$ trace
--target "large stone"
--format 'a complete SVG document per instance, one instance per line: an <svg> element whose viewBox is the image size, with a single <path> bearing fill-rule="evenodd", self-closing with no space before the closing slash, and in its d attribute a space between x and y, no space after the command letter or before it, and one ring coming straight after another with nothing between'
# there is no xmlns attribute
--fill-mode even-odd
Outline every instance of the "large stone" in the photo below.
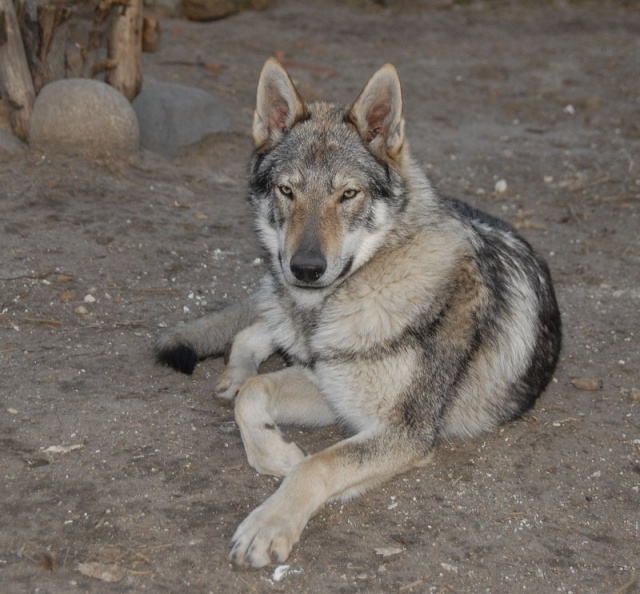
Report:
<svg viewBox="0 0 640 594"><path fill-rule="evenodd" d="M156 17L178 17L182 15L183 9L182 4L183 4L182 0L144 0L145 16L148 12Z"/></svg>
<svg viewBox="0 0 640 594"><path fill-rule="evenodd" d="M197 142L207 134L224 131L230 129L230 117L225 107L218 97L200 89L169 83L154 82L144 87L133 103L134 108L140 125L141 143L143 147L171 158L177 156L182 149Z"/></svg>
<svg viewBox="0 0 640 594"><path fill-rule="evenodd" d="M27 151L28 149L27 145L10 133L0 128L0 159L21 154Z"/></svg>
<svg viewBox="0 0 640 594"><path fill-rule="evenodd" d="M105 83L89 79L63 79L55 81L44 86L36 99L30 124L29 142L32 148L49 152L95 156L125 156L140 150L140 134L136 115L129 101L118 91Z"/></svg>

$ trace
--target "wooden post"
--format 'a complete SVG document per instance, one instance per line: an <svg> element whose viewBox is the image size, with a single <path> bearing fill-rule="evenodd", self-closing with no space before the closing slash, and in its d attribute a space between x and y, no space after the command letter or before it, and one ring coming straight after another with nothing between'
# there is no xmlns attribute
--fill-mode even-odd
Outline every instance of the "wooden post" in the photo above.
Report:
<svg viewBox="0 0 640 594"><path fill-rule="evenodd" d="M110 36L108 57L113 66L109 71L106 78L107 82L124 94L129 100L133 100L139 92L142 86L141 58L142 50L143 0L126 0L116 7L117 13L113 22Z"/></svg>
<svg viewBox="0 0 640 594"><path fill-rule="evenodd" d="M36 95L47 82L65 77L65 53L67 41L67 28L62 26L72 13L68 5L74 0L14 0L14 5L24 47L31 73Z"/></svg>
<svg viewBox="0 0 640 594"><path fill-rule="evenodd" d="M160 28L158 18L144 16L143 19L142 42L142 52L155 52L158 48L160 37Z"/></svg>
<svg viewBox="0 0 640 594"><path fill-rule="evenodd" d="M42 74L39 79L33 75L36 92L49 81L64 78L65 72L65 54L68 32L64 24L71 15L71 11L67 6L52 4L38 4L37 9L39 36L38 58Z"/></svg>
<svg viewBox="0 0 640 594"><path fill-rule="evenodd" d="M0 87L4 96L9 100L11 110L10 120L14 133L23 140L27 140L28 136L29 123L35 99L35 91L20 32L14 6L12 0L0 0Z"/></svg>

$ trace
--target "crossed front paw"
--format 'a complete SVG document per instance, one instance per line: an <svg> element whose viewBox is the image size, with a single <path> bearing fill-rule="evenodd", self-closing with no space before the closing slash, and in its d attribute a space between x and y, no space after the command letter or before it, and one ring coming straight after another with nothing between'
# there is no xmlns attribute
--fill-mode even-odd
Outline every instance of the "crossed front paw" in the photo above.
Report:
<svg viewBox="0 0 640 594"><path fill-rule="evenodd" d="M267 507L263 505L254 510L239 526L232 539L229 561L240 567L249 568L260 568L272 563L282 563L287 559L294 545L298 542L301 532L290 519L272 514Z"/></svg>

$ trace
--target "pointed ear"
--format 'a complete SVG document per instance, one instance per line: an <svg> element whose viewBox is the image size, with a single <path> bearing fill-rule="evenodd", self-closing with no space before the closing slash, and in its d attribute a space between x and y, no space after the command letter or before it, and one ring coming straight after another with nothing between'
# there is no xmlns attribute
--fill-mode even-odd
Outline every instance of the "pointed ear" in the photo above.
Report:
<svg viewBox="0 0 640 594"><path fill-rule="evenodd" d="M268 143L274 143L298 121L306 117L307 111L304 104L288 74L277 60L270 58L264 64L258 84L256 109L254 114L253 133L256 149Z"/></svg>
<svg viewBox="0 0 640 594"><path fill-rule="evenodd" d="M402 99L400 81L395 67L390 64L386 64L373 75L352 107L350 113L350 118L355 124L362 138L369 146L373 153L384 159L396 157L404 145L404 120L402 110Z"/></svg>

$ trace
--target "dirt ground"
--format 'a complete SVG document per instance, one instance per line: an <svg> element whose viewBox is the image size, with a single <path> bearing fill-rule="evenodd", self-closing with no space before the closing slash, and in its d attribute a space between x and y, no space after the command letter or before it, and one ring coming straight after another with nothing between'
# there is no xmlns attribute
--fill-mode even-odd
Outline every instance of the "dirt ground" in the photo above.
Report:
<svg viewBox="0 0 640 594"><path fill-rule="evenodd" d="M210 24L164 21L161 50L143 57L146 77L181 82L220 94L233 115L234 131L210 137L171 162L149 152L127 161L91 161L32 153L0 162L0 591L5 592L219 592L640 593L640 13L632 3L469 3L436 11L419 2L394 4L278 2L264 12L250 12ZM550 262L563 314L566 341L556 378L530 415L478 440L441 444L431 463L347 504L330 504L312 520L285 566L252 572L234 570L226 561L229 540L240 520L276 488L276 479L258 475L247 465L232 409L212 396L221 361L204 361L191 378L154 365L151 348L161 329L246 296L254 288L262 270L245 201L245 165L251 149L249 133L258 73L264 60L275 53L283 60L305 96L351 102L374 70L388 60L398 67L404 87L408 137L438 188L515 223ZM312 452L340 438L336 430L295 431L291 436ZM497 180L506 180L506 192L495 191Z"/></svg>

